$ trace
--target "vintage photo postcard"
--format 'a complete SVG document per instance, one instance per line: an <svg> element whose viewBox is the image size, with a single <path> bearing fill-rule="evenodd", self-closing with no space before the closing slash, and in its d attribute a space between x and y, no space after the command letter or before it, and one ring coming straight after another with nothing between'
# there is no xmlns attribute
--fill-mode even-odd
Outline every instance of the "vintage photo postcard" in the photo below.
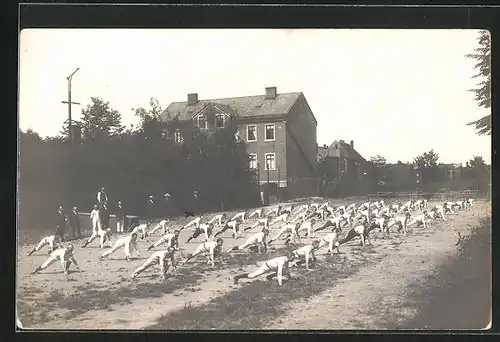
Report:
<svg viewBox="0 0 500 342"><path fill-rule="evenodd" d="M16 311L18 329L264 330L269 329L486 329L491 321L491 127L490 36L487 30L251 29L25 29L20 32L19 134Z"/></svg>

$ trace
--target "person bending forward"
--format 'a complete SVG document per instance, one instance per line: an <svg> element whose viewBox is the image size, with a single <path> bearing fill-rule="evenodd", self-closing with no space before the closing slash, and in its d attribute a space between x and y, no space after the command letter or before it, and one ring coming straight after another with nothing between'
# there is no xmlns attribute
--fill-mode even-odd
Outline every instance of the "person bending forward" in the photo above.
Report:
<svg viewBox="0 0 500 342"><path fill-rule="evenodd" d="M74 246L70 243L67 247L56 250L52 252L48 259L40 266L35 269L32 274L38 273L40 271L45 269L52 264L58 260L60 260L63 270L66 275L69 275L69 268L72 263L74 263L78 271L80 271L79 265L73 255Z"/></svg>
<svg viewBox="0 0 500 342"><path fill-rule="evenodd" d="M282 284L282 278L284 274L290 281L292 278L289 271L289 263L295 259L295 256L293 252L289 252L286 256L277 257L267 261L262 264L256 271L249 273L244 273L234 276L234 284L238 284L238 281L243 278L252 279L256 278L267 273L270 273L265 277L268 281L272 280L276 275L278 279L278 285L281 286Z"/></svg>
<svg viewBox="0 0 500 342"><path fill-rule="evenodd" d="M102 254L101 259L107 257L115 252L119 249L123 247L126 258L127 261L131 261L131 252L135 251L138 257L141 258L140 252L138 251L137 244L137 233L132 233L128 235L120 238L115 242L112 248L106 251Z"/></svg>
<svg viewBox="0 0 500 342"><path fill-rule="evenodd" d="M175 249L169 246L166 250L158 251L153 254L145 261L143 265L134 270L131 276L132 279L135 279L137 275L138 275L147 269L155 265L160 265L160 276L164 281L166 278L166 274L169 268L169 266L173 266L173 271L176 272L176 266L175 262L174 253Z"/></svg>

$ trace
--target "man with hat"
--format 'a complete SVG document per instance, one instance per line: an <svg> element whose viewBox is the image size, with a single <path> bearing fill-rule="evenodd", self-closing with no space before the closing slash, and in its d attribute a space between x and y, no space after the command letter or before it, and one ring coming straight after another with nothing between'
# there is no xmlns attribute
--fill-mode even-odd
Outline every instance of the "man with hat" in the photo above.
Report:
<svg viewBox="0 0 500 342"><path fill-rule="evenodd" d="M73 238L79 238L81 237L81 233L79 215L78 209L75 205L69 215L69 222L72 229Z"/></svg>

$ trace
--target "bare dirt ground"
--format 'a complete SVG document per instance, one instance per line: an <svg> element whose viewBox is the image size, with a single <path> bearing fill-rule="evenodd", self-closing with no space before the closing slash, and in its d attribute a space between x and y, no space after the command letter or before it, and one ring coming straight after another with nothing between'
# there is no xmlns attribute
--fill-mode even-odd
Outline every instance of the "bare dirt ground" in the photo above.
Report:
<svg viewBox="0 0 500 342"><path fill-rule="evenodd" d="M479 201L473 209L448 216L448 222L437 222L427 228L415 227L405 236L395 233L388 238L373 239L373 246L361 248L356 240L341 247L341 255L320 256L315 271L292 268L293 281L285 281L281 287L264 279L244 280L238 285L233 285L232 278L235 274L253 270L259 262L281 255L283 246L279 243L266 256L250 252L235 254L221 267L210 268L201 257L179 268L178 274L161 283L154 268L143 273L133 282L128 275L145 260L125 261L122 249L113 255L109 260L99 261L97 256L102 253L96 241L83 250L80 241L76 244L75 257L84 272L73 272L67 280L57 262L37 275L27 274L46 260L46 249L41 250L30 257L25 256L32 244L19 246L18 267L17 315L24 328L47 329L322 329L336 329L433 328L427 312L435 312L431 304L447 305L435 298L445 298L432 288L443 284L440 278L456 279L457 275L464 277L463 263L451 263L455 273L443 272L453 260L459 260L461 255L454 230L468 236L477 230L480 218L491 214L490 203ZM481 268L464 256L468 270L482 269L481 277L473 272L466 272L472 284L490 284L490 279L484 277L484 270L491 270L491 264ZM198 246L201 237L188 244L182 245L191 233L181 232L181 255L189 252ZM469 295L471 287L446 291L449 301ZM151 255L144 249L156 240L158 236L138 242L142 257ZM223 234L225 248L242 243L245 239L233 240L229 231ZM485 298L486 291L483 285L481 298ZM477 308L477 312L484 313L484 309ZM451 326L447 328L464 328L460 326ZM317 254L324 254L325 248Z"/></svg>

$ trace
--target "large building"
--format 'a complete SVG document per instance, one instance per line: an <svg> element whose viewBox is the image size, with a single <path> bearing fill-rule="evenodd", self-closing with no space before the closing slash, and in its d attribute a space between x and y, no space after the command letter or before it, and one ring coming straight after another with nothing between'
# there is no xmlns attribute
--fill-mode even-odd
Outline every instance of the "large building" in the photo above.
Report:
<svg viewBox="0 0 500 342"><path fill-rule="evenodd" d="M278 94L276 87L267 87L263 95L216 99L200 100L197 94L187 94L187 101L171 103L159 117L165 122L176 122L176 125L171 125L167 135L173 137L177 143L183 143L185 138L191 135L189 131L193 126L208 131L223 128L230 122L235 123L237 128L237 137L246 143L246 147L250 157L249 167L256 170L262 190L272 196L278 194L282 199L306 196L316 196L318 192L317 169L317 145L316 134L317 122L302 92Z"/></svg>

